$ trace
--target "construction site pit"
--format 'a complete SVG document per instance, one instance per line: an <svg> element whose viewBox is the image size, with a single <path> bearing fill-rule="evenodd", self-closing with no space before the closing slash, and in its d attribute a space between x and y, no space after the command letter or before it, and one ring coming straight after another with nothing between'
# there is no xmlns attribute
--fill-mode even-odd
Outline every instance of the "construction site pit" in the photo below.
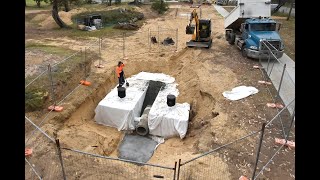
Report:
<svg viewBox="0 0 320 180"><path fill-rule="evenodd" d="M191 37L185 34L185 28L189 19L183 15L191 12L190 5L182 4L171 6L167 13L159 17L147 7L138 7L139 11L144 12L146 20L143 26L135 33L130 33L126 38L126 59L123 58L121 35L113 37L105 37L107 43L102 50L101 61L104 66L103 68L94 68L98 61L92 62L90 74L86 79L91 82L91 86L81 86L68 97L62 105L65 109L61 112L52 112L41 127L46 133L58 139L62 147L115 158L119 157L118 149L126 133L132 132L119 131L115 128L95 123L95 109L100 101L114 88L118 85L118 79L115 74L116 65L120 59L125 63L124 71L128 78L141 72L162 73L175 78L179 94L176 98L176 103L186 103L190 104L189 122L186 136L182 139L178 136L167 139L157 147L148 163L172 167L180 159L185 162L202 154L247 135L252 132L260 130L263 123L267 123L277 114L277 110L266 107L266 103L273 101L266 87L256 83L263 77L260 71L252 68L258 61L242 57L240 51L234 46L230 46L224 39L223 17L211 6L201 6L202 18L210 18L213 22L212 36L213 40L211 48L187 48L185 44ZM246 139L232 148L223 149L209 159L200 159L192 166L192 173L197 177L197 172L213 172L216 177L229 177L226 179L239 179L239 173L250 178L255 161L259 135ZM267 179L294 179L294 150L286 149L280 151L281 155L273 160L273 165L259 177ZM152 52L148 52L143 48L150 46L145 40L150 29L156 30L159 26L178 30L179 37L178 41L173 38L177 46L151 45ZM41 133L32 134L33 128L27 127L26 132L26 137L30 138L26 146L32 147L35 156L44 156L50 149L49 143ZM279 145L275 145L273 136L281 133L279 122L275 122L266 132L266 136L271 138L266 140L261 152L260 161L265 164ZM259 93L237 101L230 101L223 97L222 93L240 85L254 86L259 89ZM53 46L59 46L74 50L84 46L85 42L67 37L58 37L41 40L31 39L27 41L46 43ZM163 87L162 83L150 81L151 87L142 108L141 113L147 105L151 105L158 91ZM66 163L70 171L91 171L98 172L90 164L72 163ZM25 114L37 124L47 115L37 112L30 112ZM38 163L43 164L50 161L50 156L46 159L37 159ZM163 34L162 39L175 36L176 30L170 34ZM284 123L289 122L290 116L289 112L283 116ZM214 170L210 169L211 162L218 163ZM203 179L209 179L214 175L209 173ZM272 92L276 92L275 87L269 87ZM258 168L262 168L263 164L259 164ZM161 51L156 48L163 46ZM104 164L99 161L96 163Z"/></svg>

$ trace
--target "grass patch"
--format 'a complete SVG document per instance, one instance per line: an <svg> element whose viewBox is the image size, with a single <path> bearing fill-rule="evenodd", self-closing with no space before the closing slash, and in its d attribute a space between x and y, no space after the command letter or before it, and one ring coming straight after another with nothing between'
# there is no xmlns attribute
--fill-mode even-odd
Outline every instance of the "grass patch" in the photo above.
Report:
<svg viewBox="0 0 320 180"><path fill-rule="evenodd" d="M26 4L28 6L24 9L29 10L44 10L49 9L53 6L49 3L49 0L48 3L44 2L41 2L40 7L39 8L34 0L26 0Z"/></svg>
<svg viewBox="0 0 320 180"><path fill-rule="evenodd" d="M25 94L25 111L27 112L41 110L44 106L45 105L48 98L48 92L44 89L39 88L37 89L26 89Z"/></svg>
<svg viewBox="0 0 320 180"><path fill-rule="evenodd" d="M143 13L138 12L131 9L126 9L126 11L121 11L120 7L119 9L115 9L107 11L98 11L90 10L86 12L80 13L76 15L72 16L72 22L73 20L74 24L77 24L77 21L83 19L83 17L89 14L100 14L102 19L103 25L105 26L109 26L113 24L115 24L119 22L128 22L134 18L136 18L140 20L144 17Z"/></svg>
<svg viewBox="0 0 320 180"><path fill-rule="evenodd" d="M74 50L69 49L61 47L60 47L49 45L34 43L26 43L25 46L26 49L29 50L38 50L42 51L46 53L62 56L66 56L71 54L75 52Z"/></svg>
<svg viewBox="0 0 320 180"><path fill-rule="evenodd" d="M143 13L138 12L134 11L134 8L129 6L125 6L126 11L122 11L121 13L120 8L107 11L100 10L96 10L102 6L100 5L96 5L96 7L88 7L87 12L80 13L76 15L72 16L73 26L72 24L72 29L66 29L64 30L68 37L76 38L74 37L98 37L105 36L105 34L112 35L119 35L130 30L113 29L114 26L119 22L128 22L133 19L135 18L140 19L136 22L135 22L138 26L142 26L142 25L144 21L143 19L144 17ZM93 31L86 31L78 30L76 26L77 26L77 21L81 20L83 16L85 16L89 14L100 14L102 19L103 24L103 28ZM61 31L61 28L57 30ZM85 4L84 7L86 6Z"/></svg>

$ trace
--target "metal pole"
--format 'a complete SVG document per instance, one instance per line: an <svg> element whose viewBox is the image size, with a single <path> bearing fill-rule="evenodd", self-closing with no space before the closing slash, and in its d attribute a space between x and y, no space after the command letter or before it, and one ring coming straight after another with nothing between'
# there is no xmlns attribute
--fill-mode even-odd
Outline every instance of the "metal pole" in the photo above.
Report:
<svg viewBox="0 0 320 180"><path fill-rule="evenodd" d="M176 30L176 52L178 49L178 27Z"/></svg>
<svg viewBox="0 0 320 180"><path fill-rule="evenodd" d="M181 163L181 159L179 159L178 164L177 176L177 180L179 180L180 170Z"/></svg>
<svg viewBox="0 0 320 180"><path fill-rule="evenodd" d="M256 161L255 164L253 171L252 179L254 179L257 166L259 158L259 156L260 152L263 139L264 132L266 124L267 123L263 123L262 126L260 139L258 148Z"/></svg>
<svg viewBox="0 0 320 180"><path fill-rule="evenodd" d="M177 163L175 160L174 171L174 173L173 180L175 180L176 171Z"/></svg>
<svg viewBox="0 0 320 180"><path fill-rule="evenodd" d="M125 33L123 33L123 60L125 57Z"/></svg>
<svg viewBox="0 0 320 180"><path fill-rule="evenodd" d="M158 25L158 50L160 54L160 27Z"/></svg>
<svg viewBox="0 0 320 180"><path fill-rule="evenodd" d="M267 74L269 69L268 70L269 66L270 60L270 52L267 54L269 55L268 58L267 70ZM265 43L265 45L266 45L266 44Z"/></svg>
<svg viewBox="0 0 320 180"><path fill-rule="evenodd" d="M292 127L295 116L295 106L294 108L292 118L288 131L287 136L285 138L285 145L287 142L287 140L289 136L290 131Z"/></svg>
<svg viewBox="0 0 320 180"><path fill-rule="evenodd" d="M48 66L48 72L49 78L51 85L51 90L53 102L54 104L53 105L53 109L54 109L56 105L56 101L54 93L54 87L53 80L51 72L52 72L51 69L50 63Z"/></svg>
<svg viewBox="0 0 320 180"><path fill-rule="evenodd" d="M85 70L84 75L85 76L84 79L85 81L87 76L86 63L86 48L85 46L84 57L84 72Z"/></svg>
<svg viewBox="0 0 320 180"><path fill-rule="evenodd" d="M99 67L101 64L101 57L102 59L101 54L101 49L102 39L100 36L99 41L99 56L100 54L99 63Z"/></svg>
<svg viewBox="0 0 320 180"><path fill-rule="evenodd" d="M268 76L270 77L272 71L275 63L277 61L273 61L273 62L270 72Z"/></svg>
<svg viewBox="0 0 320 180"><path fill-rule="evenodd" d="M56 143L58 151L58 153L61 165L63 175L63 179L66 180L66 177L64 168L62 156L60 146L59 139L56 139Z"/></svg>
<svg viewBox="0 0 320 180"><path fill-rule="evenodd" d="M286 68L286 64L284 64L283 71L281 77L279 86L278 91L276 98L280 97L280 91L283 79L284 73Z"/></svg>
<svg viewBox="0 0 320 180"><path fill-rule="evenodd" d="M150 53L151 47L151 37L150 28L148 28L148 39L149 51Z"/></svg>

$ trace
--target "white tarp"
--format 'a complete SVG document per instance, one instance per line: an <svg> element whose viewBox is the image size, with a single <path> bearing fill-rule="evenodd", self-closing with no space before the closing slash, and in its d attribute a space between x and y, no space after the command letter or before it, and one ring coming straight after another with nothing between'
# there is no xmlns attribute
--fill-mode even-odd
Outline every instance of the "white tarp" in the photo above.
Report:
<svg viewBox="0 0 320 180"><path fill-rule="evenodd" d="M238 100L249 96L254 94L258 93L258 89L254 88L256 87L248 86L250 87L244 86L239 86L234 88L233 87L232 91L225 91L222 93L224 97L230 100Z"/></svg>
<svg viewBox="0 0 320 180"><path fill-rule="evenodd" d="M136 127L134 121L139 121L141 110L146 94L148 83L150 80L163 82L167 85L161 88L152 106L148 115L148 122L149 132L151 135L160 136L166 138L174 136L179 136L181 139L185 137L187 131L188 125L190 105L186 103L181 104L177 103L172 107L167 106L167 95L170 94L175 95L177 99L179 93L174 78L161 73L155 73L142 72L127 79L130 85L126 90L126 97L122 98L119 98L117 88L114 88L98 105L96 109L95 121L98 123L117 128L119 130L132 130Z"/></svg>
<svg viewBox="0 0 320 180"><path fill-rule="evenodd" d="M110 93L103 99L99 103L95 110L95 121L100 124L117 128L119 130L135 130L134 122L134 118L140 116L141 110L146 93L147 89L147 81L139 80L139 81L129 78L126 80L130 82L130 86L126 88L126 95L123 99L119 97L117 88L112 89Z"/></svg>
<svg viewBox="0 0 320 180"><path fill-rule="evenodd" d="M166 84L166 86L160 90L151 108L149 113L148 120L149 133L153 135L164 137L166 139L175 136L179 136L182 140L185 136L187 131L188 125L190 105L186 103L181 104L177 103L172 107L167 106L167 95L170 94L175 95L177 99L179 93L176 88L176 84L170 83L171 84Z"/></svg>

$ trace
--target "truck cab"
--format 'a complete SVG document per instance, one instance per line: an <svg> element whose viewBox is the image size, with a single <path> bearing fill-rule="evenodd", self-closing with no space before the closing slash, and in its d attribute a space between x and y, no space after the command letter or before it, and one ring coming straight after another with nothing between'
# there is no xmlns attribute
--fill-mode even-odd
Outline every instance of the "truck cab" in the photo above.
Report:
<svg viewBox="0 0 320 180"><path fill-rule="evenodd" d="M260 58L265 59L269 57L273 59L282 57L284 50L284 45L278 32L279 32L281 25L271 18L271 1L267 0L238 0L237 6L225 17L224 28L225 26L225 36L226 40L232 45L234 44L242 51L242 55L246 57L250 57L256 59Z"/></svg>
<svg viewBox="0 0 320 180"><path fill-rule="evenodd" d="M235 38L235 43L241 50L243 56L257 59L260 58L264 59L269 57L269 50L278 58L282 57L284 50L284 45L282 41L278 32L280 28L280 25L276 23L273 19L267 18L252 18L247 20L241 24L240 30L241 34ZM273 58L272 56L269 58Z"/></svg>

